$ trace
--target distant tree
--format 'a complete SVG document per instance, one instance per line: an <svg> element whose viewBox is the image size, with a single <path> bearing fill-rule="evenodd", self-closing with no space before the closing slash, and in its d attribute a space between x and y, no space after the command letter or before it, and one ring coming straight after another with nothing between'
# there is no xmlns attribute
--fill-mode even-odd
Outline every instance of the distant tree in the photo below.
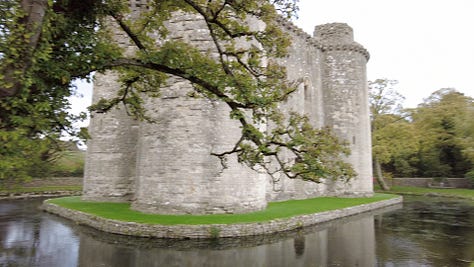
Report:
<svg viewBox="0 0 474 267"><path fill-rule="evenodd" d="M395 90L395 87L398 83L398 81L384 78L382 79L377 79L374 81L369 81L369 97L371 116L373 118L385 114L402 114L403 109L402 104L405 98L404 96L403 96Z"/></svg>
<svg viewBox="0 0 474 267"><path fill-rule="evenodd" d="M447 88L436 91L414 110L412 116L414 125L423 133L423 138L420 140L419 163L418 167L420 176L435 177L462 177L472 168L474 161L473 153L474 147L474 123L472 119L474 115L474 103L473 99L462 94L451 88Z"/></svg>
<svg viewBox="0 0 474 267"><path fill-rule="evenodd" d="M133 19L128 13L127 1L115 0L102 1L96 0L73 1L65 0L24 0L18 1L0 0L0 130L6 141L17 140L23 145L18 147L24 150L32 147L35 140L56 139L64 131L73 131L72 122L78 119L67 112L69 105L67 98L76 92L71 82L77 79L91 79L91 73L112 70L120 73L121 89L116 97L101 100L91 109L105 112L118 105L125 105L130 113L138 119L147 119L142 96L159 96L159 89L169 75L184 78L193 84L196 95L224 102L231 110L231 117L241 123L242 130L240 139L232 150L216 156L223 158L232 153L237 154L240 161L252 167L261 166L266 167L269 156L279 163L279 169L290 177L319 182L321 178L328 177L347 179L354 175L350 166L341 160L341 155L348 153L346 147L326 129L313 129L305 117L298 114L284 116L277 108L278 104L296 89L297 82L286 80L286 70L272 59L285 57L290 41L277 22L280 16L289 18L295 15L297 0L202 1L198 0L153 0L147 2L147 8L143 8L139 19ZM199 15L206 24L216 57L183 40L166 40L167 30L164 22L170 19L177 12L185 12ZM4 175L14 175L18 167L11 164L7 158L12 154L25 152L5 146L0 151L5 166L0 171ZM125 52L112 38L110 28L128 37L136 52L132 54ZM252 29L247 22L252 17L265 23L265 29ZM269 131L261 132L257 126L263 122L273 122L274 127ZM290 152L292 160L286 160L281 156L281 152ZM239 46L242 40L249 42L249 46Z"/></svg>
<svg viewBox="0 0 474 267"><path fill-rule="evenodd" d="M402 106L403 96L396 91L394 87L398 82L394 80L382 79L378 79L374 81L369 81L369 97L371 114L372 146L374 169L374 175L378 183L383 190L389 190L389 187L385 181L382 165L391 162L401 165L409 165L406 160L411 154L416 153L418 145L418 139L417 134L414 128L407 119L407 114L403 113Z"/></svg>
<svg viewBox="0 0 474 267"><path fill-rule="evenodd" d="M17 131L10 132L0 131L0 136L1 144L0 151L1 155L0 162L0 180L2 181L0 187L13 183L26 181L30 178L32 173L43 174L47 172L47 166L45 163L49 156L49 151L50 144L48 139L40 140L30 140L23 137L21 132Z"/></svg>
<svg viewBox="0 0 474 267"><path fill-rule="evenodd" d="M408 120L406 116L390 114L380 116L374 123L376 131L373 132L373 152L376 156L380 165L376 168L382 168L378 171L384 171L398 177L408 177L416 175L417 172L416 165L418 163L417 154L419 147L420 134L413 123Z"/></svg>

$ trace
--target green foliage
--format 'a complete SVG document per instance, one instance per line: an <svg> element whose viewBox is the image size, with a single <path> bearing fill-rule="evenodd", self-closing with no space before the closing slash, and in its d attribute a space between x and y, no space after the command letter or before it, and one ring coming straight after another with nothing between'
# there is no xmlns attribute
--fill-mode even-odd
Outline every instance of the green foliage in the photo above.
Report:
<svg viewBox="0 0 474 267"><path fill-rule="evenodd" d="M373 152L379 159L382 163L386 163L398 160L402 158L406 158L417 152L419 146L418 141L418 133L412 124L401 116L389 114L384 114L378 116L373 122L373 129L374 129L372 138L373 142Z"/></svg>
<svg viewBox="0 0 474 267"><path fill-rule="evenodd" d="M465 174L465 178L469 179L471 186L471 188L474 188L474 169L471 170Z"/></svg>
<svg viewBox="0 0 474 267"><path fill-rule="evenodd" d="M73 176L82 176L84 169L84 152L80 151L70 151L64 142L48 138L24 138L24 134L17 131L0 132L0 138L2 145L0 148L0 154L3 156L0 161L0 180L5 184L13 186L30 181L32 177L37 178L47 178L53 176L62 176L66 177Z"/></svg>
<svg viewBox="0 0 474 267"><path fill-rule="evenodd" d="M467 97L452 89L442 89L435 92L422 104L416 109L412 111L413 124L424 134L420 140L419 162L417 166L419 170L419 175L430 177L461 177L473 167L474 159L470 156L474 146L472 128L474 127L474 123L471 118L474 114L474 102L472 98Z"/></svg>
<svg viewBox="0 0 474 267"><path fill-rule="evenodd" d="M17 149L33 151L33 140L57 139L65 131L74 136L79 136L79 130L72 127L72 123L85 117L68 114L69 103L67 98L77 92L71 83L76 79L91 79L91 73L110 71L119 74L122 86L116 96L99 100L90 111L105 112L123 103L129 114L140 120L151 120L143 105L145 97L157 97L168 76L184 78L194 85L193 96L220 100L230 108L232 117L241 123L242 137L232 150L218 155L224 162L227 155L237 153L240 161L254 168L263 168L272 173L282 171L290 177L319 182L321 178L348 179L354 175L352 168L341 160L348 152L344 144L335 138L328 129L313 129L305 117L295 114L285 118L278 110L278 104L296 89L299 82L286 80L286 70L273 59L285 58L290 41L277 22L282 16L288 18L295 16L297 0L206 1L196 0L148 0L148 8L132 11L126 5L128 1L101 1L97 0L71 1L26 0L16 2L0 0L3 16L0 21L0 132L6 135L15 135L21 145ZM183 12L201 17L206 26L212 47L204 50L192 42L167 38L169 34L164 22L179 14ZM28 163L18 155L18 163L14 163L7 152L2 152L0 177L27 177L17 170ZM126 48L115 39L117 33L130 41ZM260 130L262 122L274 125L269 132ZM273 158L280 166L272 169L268 166L269 158ZM265 23L247 23L253 20L259 20Z"/></svg>
<svg viewBox="0 0 474 267"><path fill-rule="evenodd" d="M373 155L382 164L385 171L390 172L399 177L461 177L472 168L474 161L473 155L474 147L474 121L470 118L474 117L474 99L465 96L453 89L442 89L435 92L415 109L405 110L401 108L402 97L394 91L395 81L380 79L370 83L371 90L370 94L372 117L372 133Z"/></svg>
<svg viewBox="0 0 474 267"><path fill-rule="evenodd" d="M275 128L269 143L277 146L281 145L282 148L290 150L296 156L294 164L287 170L295 176L301 176L303 180L308 180L316 182L320 182L320 178L335 178L348 180L355 175L350 165L342 160L337 160L340 152L347 156L350 152L347 148L345 143L340 142L335 136L329 128L317 129L313 128L306 117L294 113L290 115L289 123L286 128ZM286 142L281 142L286 136L289 138Z"/></svg>
<svg viewBox="0 0 474 267"><path fill-rule="evenodd" d="M356 198L343 198L327 197L299 200L294 200L270 203L265 210L256 212L241 214L224 214L202 215L158 215L142 213L130 209L130 203L118 203L96 202L83 201L78 197L67 197L48 200L48 202L67 208L80 211L109 219L131 222L168 225L185 224L193 225L204 224L229 224L259 222L264 222L281 218L287 218L300 215L311 214L350 207L390 199L398 196L385 194L376 194L372 197Z"/></svg>
<svg viewBox="0 0 474 267"><path fill-rule="evenodd" d="M105 36L95 34L98 20L108 8L99 1L89 1L78 6L74 1L11 1L1 0L0 4L4 16L0 22L1 33L0 42L0 134L3 140L0 150L0 178L20 181L32 176L48 176L49 170L44 163L51 160L55 147L54 143L59 142L59 137L64 131L74 136L78 132L72 126L74 122L85 118L85 114L74 116L67 111L70 105L67 98L77 92L71 81L81 78L88 78L91 71L96 70L107 60L116 55L118 50L113 46L104 44Z"/></svg>
<svg viewBox="0 0 474 267"><path fill-rule="evenodd" d="M220 234L220 229L218 227L212 226L211 228L210 226L209 234L211 238L215 239L219 238Z"/></svg>
<svg viewBox="0 0 474 267"><path fill-rule="evenodd" d="M23 182L28 181L33 173L36 176L46 176L49 174L49 170L48 166L44 164L45 160L50 157L50 147L51 143L49 139L33 138L24 138L24 132L21 130L14 130L12 131L0 131L0 141L1 139L0 154L2 157L0 160L0 179L4 183Z"/></svg>
<svg viewBox="0 0 474 267"><path fill-rule="evenodd" d="M395 80L381 79L377 79L374 81L369 81L369 97L371 116L373 121L378 115L389 114L401 114L402 108L402 104L404 97L395 90L395 86L399 83Z"/></svg>
<svg viewBox="0 0 474 267"><path fill-rule="evenodd" d="M403 113L400 102L404 99L394 88L398 81L383 79L378 79L373 82L369 82L369 97L371 116L372 148L372 152L374 165L374 177L376 177L378 182L384 190L389 190L384 178L384 173L389 177L392 173L382 170L382 164L392 163L395 168L393 171L398 172L402 172L406 175L411 175L415 170L409 167L409 161L416 152L418 148L418 138L416 130L406 118L406 114Z"/></svg>
<svg viewBox="0 0 474 267"><path fill-rule="evenodd" d="M386 163L417 152L418 146L418 138L416 130L411 123L407 120L407 116L403 111L401 105L401 101L405 98L395 91L394 87L397 83L396 81L384 79L378 79L373 82L369 82L369 97L371 114L373 155L382 163Z"/></svg>

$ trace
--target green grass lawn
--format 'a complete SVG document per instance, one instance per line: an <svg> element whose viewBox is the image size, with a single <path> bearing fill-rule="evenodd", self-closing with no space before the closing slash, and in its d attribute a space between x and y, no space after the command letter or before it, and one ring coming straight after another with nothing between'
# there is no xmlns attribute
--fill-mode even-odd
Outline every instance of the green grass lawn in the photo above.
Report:
<svg viewBox="0 0 474 267"><path fill-rule="evenodd" d="M302 200L293 200L281 202L271 202L265 210L256 212L241 214L190 215L163 215L147 214L132 210L129 203L110 203L83 201L78 197L67 197L48 200L50 202L66 208L80 211L109 219L150 224L161 224L165 225L188 224L192 225L205 224L228 224L258 222L262 222L280 218L285 218L292 217L297 215L310 214L338 209L390 199L398 196L395 195L384 194L377 193L373 197L367 198L347 198L325 197Z"/></svg>
<svg viewBox="0 0 474 267"><path fill-rule="evenodd" d="M420 187L396 186L393 186L389 192L387 193L404 194L422 195L429 194L436 194L440 196L453 197L463 198L470 199L474 200L474 190L470 189L462 189L458 188L450 189L428 188Z"/></svg>

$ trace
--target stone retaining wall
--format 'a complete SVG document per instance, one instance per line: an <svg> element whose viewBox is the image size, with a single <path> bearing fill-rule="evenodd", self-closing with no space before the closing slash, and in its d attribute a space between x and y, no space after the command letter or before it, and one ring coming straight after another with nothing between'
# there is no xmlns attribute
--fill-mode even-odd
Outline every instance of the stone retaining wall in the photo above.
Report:
<svg viewBox="0 0 474 267"><path fill-rule="evenodd" d="M0 191L0 200L13 199L20 199L39 198L43 197L46 198L56 197L71 196L78 196L82 194L82 191L43 191L39 192L30 192L8 193L1 193Z"/></svg>
<svg viewBox="0 0 474 267"><path fill-rule="evenodd" d="M393 178L392 181L392 185L399 186L406 186L425 187L429 187L430 184L440 184L435 180L438 178ZM468 179L464 178L445 178L445 181L444 186L448 187L461 188L470 188L470 184Z"/></svg>
<svg viewBox="0 0 474 267"><path fill-rule="evenodd" d="M102 231L118 234L143 237L166 238L206 238L229 237L236 237L262 235L292 230L325 222L397 204L402 203L402 197L397 197L392 199L336 210L306 215L301 215L289 218L278 219L265 222L230 224L192 225L158 225L144 224L106 219L93 215L61 207L57 205L45 201L42 207L43 210L72 220L79 224L87 225Z"/></svg>

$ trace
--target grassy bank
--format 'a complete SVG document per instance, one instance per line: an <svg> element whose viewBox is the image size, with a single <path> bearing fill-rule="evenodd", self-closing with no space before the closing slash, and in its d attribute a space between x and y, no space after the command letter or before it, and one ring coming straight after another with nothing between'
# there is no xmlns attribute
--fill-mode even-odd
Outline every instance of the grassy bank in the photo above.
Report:
<svg viewBox="0 0 474 267"><path fill-rule="evenodd" d="M470 199L474 200L474 190L470 189L465 189L455 188L451 189L431 188L416 187L400 186L393 186L390 191L384 192L385 193L401 194L414 195L431 195L447 197L453 197L457 198ZM381 190L376 190L379 192Z"/></svg>
<svg viewBox="0 0 474 267"><path fill-rule="evenodd" d="M76 192L78 191L82 191L82 185L83 181L82 177L50 177L48 178L34 178L27 182L19 183L6 183L0 184L0 195L21 194L26 194L31 193L36 194L56 192L72 191Z"/></svg>
<svg viewBox="0 0 474 267"><path fill-rule="evenodd" d="M203 224L228 224L258 222L262 222L280 218L287 218L299 215L310 214L355 206L393 198L398 196L387 194L376 194L370 198L344 198L326 197L302 200L294 200L269 203L268 207L262 211L243 214L195 215L163 215L147 214L132 210L129 203L108 203L83 201L78 197L68 197L49 200L49 202L67 208L80 211L113 220L151 224L161 224L165 225L188 224L194 225Z"/></svg>
<svg viewBox="0 0 474 267"><path fill-rule="evenodd" d="M57 177L68 177L72 176L77 177L82 177L84 173L85 151L77 150L66 150L61 153L57 160L54 161L50 167L50 175Z"/></svg>

